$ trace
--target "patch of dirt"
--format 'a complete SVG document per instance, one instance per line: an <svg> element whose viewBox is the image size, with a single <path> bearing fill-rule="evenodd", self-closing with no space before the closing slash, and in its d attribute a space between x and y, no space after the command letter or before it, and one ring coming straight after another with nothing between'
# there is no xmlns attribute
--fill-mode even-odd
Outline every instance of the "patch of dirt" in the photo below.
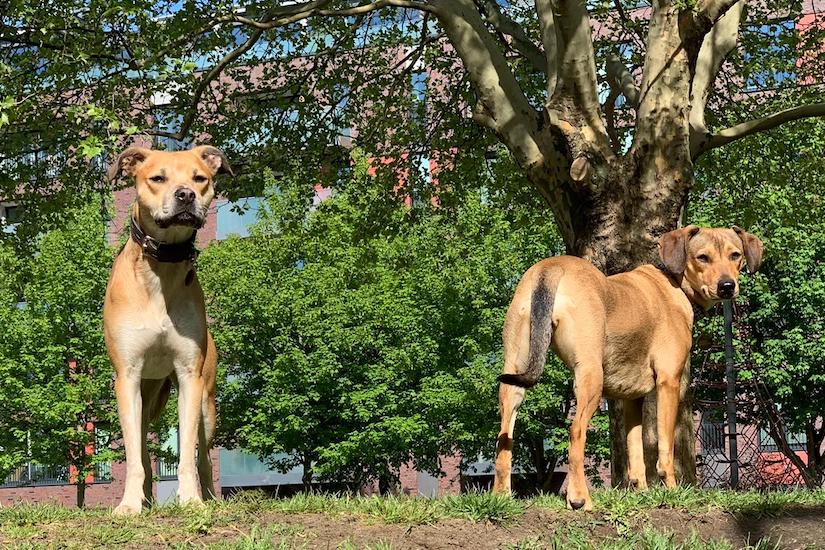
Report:
<svg viewBox="0 0 825 550"><path fill-rule="evenodd" d="M127 520L113 519L107 514L39 524L0 525L0 544L24 544L72 548L106 547L133 548L164 548L174 545L207 547L216 544L232 547L278 547L302 549L375 548L444 550L453 549L493 549L516 548L526 549L559 548L589 544L598 549L601 542L622 540L640 544L635 536L649 529L670 535L678 542L695 533L705 541L725 539L736 549L767 540L783 549L794 550L825 549L825 507L786 510L782 516L758 518L715 511L698 513L669 509L654 509L625 516L612 515L607 511L592 513L553 510L532 507L516 520L506 524L476 523L467 520L449 519L426 525L386 524L374 517L327 514L296 514L275 512L241 513L202 522L187 515L166 517L146 515Z"/></svg>
<svg viewBox="0 0 825 550"><path fill-rule="evenodd" d="M784 549L792 550L825 549L825 508L793 510L780 517L756 519L736 516L718 511L696 514L678 510L664 509L651 510L619 522L610 521L599 513L582 514L568 511L560 512L533 508L517 520L507 524L479 523L456 519L444 520L432 525L410 525L387 524L359 517L316 514L268 514L257 519L260 526L276 526L275 543L282 540L295 547L334 549L347 542L359 548L382 542L394 549L426 549L430 550L467 549L498 549L525 542L532 542L531 548L547 547L556 533L563 535L571 528L585 535L587 540L594 544L611 539L619 539L633 532L643 532L647 527L660 532L673 533L679 541L695 532L705 541L727 539L736 549L766 539ZM198 545L226 541L228 532L223 528L210 530L209 534L198 539ZM248 535L248 530L236 526L233 538Z"/></svg>

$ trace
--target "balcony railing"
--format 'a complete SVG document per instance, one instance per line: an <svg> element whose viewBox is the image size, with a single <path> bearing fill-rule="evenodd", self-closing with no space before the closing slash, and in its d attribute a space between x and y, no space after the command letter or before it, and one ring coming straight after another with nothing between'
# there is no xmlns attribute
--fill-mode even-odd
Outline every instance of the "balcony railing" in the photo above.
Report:
<svg viewBox="0 0 825 550"><path fill-rule="evenodd" d="M33 486L60 485L65 485L69 484L69 470L68 466L46 466L34 463L29 463L20 466L7 475L1 486L6 487Z"/></svg>
<svg viewBox="0 0 825 550"><path fill-rule="evenodd" d="M66 485L72 483L69 466L46 466L35 463L28 463L20 466L7 475L0 486L4 488L34 486L43 486ZM112 466L110 462L105 462L94 465L94 482L112 482Z"/></svg>
<svg viewBox="0 0 825 550"><path fill-rule="evenodd" d="M168 480L177 479L177 466L178 468L177 460L167 461L161 458L157 458L157 468L158 478L161 480Z"/></svg>

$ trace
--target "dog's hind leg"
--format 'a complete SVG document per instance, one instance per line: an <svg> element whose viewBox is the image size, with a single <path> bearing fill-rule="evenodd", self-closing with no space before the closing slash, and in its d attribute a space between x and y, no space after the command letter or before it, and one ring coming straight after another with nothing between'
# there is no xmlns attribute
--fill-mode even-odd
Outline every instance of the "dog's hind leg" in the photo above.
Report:
<svg viewBox="0 0 825 550"><path fill-rule="evenodd" d="M630 486L640 489L646 489L647 487L644 458L642 431L642 408L644 399L640 398L633 400L624 400L623 405L623 415L626 434L626 438L628 453L628 463L627 478Z"/></svg>
<svg viewBox="0 0 825 550"><path fill-rule="evenodd" d="M540 269L529 271L518 285L515 296L508 309L503 333L504 355L504 372L499 378L501 383L499 395L501 422L496 451L496 472L493 490L497 493L509 494L511 490L511 472L514 429L518 409L523 400L526 388L531 387L537 383L543 371L552 336L553 291L548 284L546 273Z"/></svg>
<svg viewBox="0 0 825 550"><path fill-rule="evenodd" d="M214 486L212 464L210 454L215 434L217 418L216 409L216 382L217 354L213 340L209 334L207 345L207 353L205 359L203 371L204 386L203 397L201 405L201 420L198 435L198 474L202 498L207 501L217 497Z"/></svg>
<svg viewBox="0 0 825 550"><path fill-rule="evenodd" d="M522 402L525 394L525 388L502 381L499 390L499 398L501 425L497 440L496 453L496 469L493 491L497 493L509 494L511 490L511 472L515 422L518 409ZM527 363L530 349L530 302L523 297L524 293L518 293L509 307L503 333L504 357L504 375L520 373Z"/></svg>
<svg viewBox="0 0 825 550"><path fill-rule="evenodd" d="M674 435L680 399L680 379L667 377L657 379L657 424L658 452L657 471L662 480L667 487L676 487L676 482L674 468Z"/></svg>
<svg viewBox="0 0 825 550"><path fill-rule="evenodd" d="M501 383L499 395L501 418L501 426L497 441L496 452L496 467L493 491L496 493L511 494L511 478L512 456L514 437L514 428L518 409L524 397L525 389L521 387Z"/></svg>
<svg viewBox="0 0 825 550"><path fill-rule="evenodd" d="M600 358L578 361L574 374L576 410L570 429L569 460L569 481L566 500L569 508L591 510L592 504L584 472L584 455L587 431L590 420L598 407L601 399L603 383L603 373Z"/></svg>

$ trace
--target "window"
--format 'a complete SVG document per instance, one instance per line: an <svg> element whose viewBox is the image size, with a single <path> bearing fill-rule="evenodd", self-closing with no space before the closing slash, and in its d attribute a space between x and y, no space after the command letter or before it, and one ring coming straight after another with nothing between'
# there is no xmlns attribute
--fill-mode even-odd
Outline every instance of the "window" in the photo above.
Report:
<svg viewBox="0 0 825 550"><path fill-rule="evenodd" d="M700 429L700 437L703 453L717 453L724 452L726 447L726 438L724 428L724 422L720 419L718 419L720 415L712 414L703 414Z"/></svg>
<svg viewBox="0 0 825 550"><path fill-rule="evenodd" d="M167 107L160 107L155 109L154 114L154 130L163 132L174 133L179 131L183 122L183 115L174 111ZM191 140L187 138L179 140L163 136L155 136L154 143L155 148L162 149L168 151L176 151L188 149L191 145Z"/></svg>
<svg viewBox="0 0 825 550"><path fill-rule="evenodd" d="M157 473L160 480L168 480L177 478L177 471L179 452L179 434L177 428L173 428L170 432L167 438L162 445L161 448L172 456L171 461L161 457L157 457Z"/></svg>
<svg viewBox="0 0 825 550"><path fill-rule="evenodd" d="M18 224L22 221L24 210L22 206L16 203L0 203L0 225L5 233L14 233Z"/></svg>
<svg viewBox="0 0 825 550"><path fill-rule="evenodd" d="M764 427L760 427L759 432L759 447L762 452L776 452L781 451L779 445L775 442L768 429ZM786 438L792 451L805 451L807 447L807 436L803 433L786 433Z"/></svg>
<svg viewBox="0 0 825 550"><path fill-rule="evenodd" d="M411 117L414 122L419 125L423 125L426 121L427 109L427 87L428 75L426 69L414 70L411 75L411 84L413 100L411 107Z"/></svg>
<svg viewBox="0 0 825 550"><path fill-rule="evenodd" d="M111 461L103 461L94 464L94 470L93 474L95 482L108 482L112 481L112 465ZM95 453L108 448L111 440L111 435L109 431L95 424Z"/></svg>
<svg viewBox="0 0 825 550"><path fill-rule="evenodd" d="M745 31L752 45L751 51L765 52L760 55L755 55L746 50L743 55L745 61L748 65L749 73L746 82L746 91L753 91L774 88L786 81L795 82L796 50L795 22L791 20L776 20L766 24L748 26Z"/></svg>
<svg viewBox="0 0 825 550"><path fill-rule="evenodd" d="M432 177L430 167L430 157L425 153L416 155L412 158L413 168L413 173L411 173L412 184L411 189L412 206L419 207L425 205L424 198L432 184Z"/></svg>
<svg viewBox="0 0 825 550"><path fill-rule="evenodd" d="M6 224L17 224L22 220L23 212L23 207L15 203L0 203L0 215Z"/></svg>

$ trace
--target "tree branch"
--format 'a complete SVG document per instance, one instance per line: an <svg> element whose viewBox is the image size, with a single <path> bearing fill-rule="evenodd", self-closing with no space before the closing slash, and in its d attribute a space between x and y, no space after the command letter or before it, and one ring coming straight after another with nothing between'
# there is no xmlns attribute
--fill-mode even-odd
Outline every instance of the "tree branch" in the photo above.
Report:
<svg viewBox="0 0 825 550"><path fill-rule="evenodd" d="M255 20L233 14L217 18L215 22L235 22L250 26L254 29L247 41L221 59L200 81L195 89L189 106L179 130L174 133L156 132L156 134L175 139L184 139L195 120L200 100L212 82L219 77L226 67L252 48L258 41L266 29L287 25L314 16L351 16L362 15L388 6L417 8L426 11L430 11L426 3L410 0L381 0L342 10L323 10L333 0L314 0L304 3L277 7L272 10L260 21Z"/></svg>
<svg viewBox="0 0 825 550"><path fill-rule="evenodd" d="M502 33L511 37L513 41L512 47L522 55L531 65L537 71L543 73L546 71L545 60L544 54L531 40L527 35L522 27L501 11L495 1L489 0L476 0L476 3L483 12L486 18L493 26L497 30Z"/></svg>
<svg viewBox="0 0 825 550"><path fill-rule="evenodd" d="M694 158L709 150L720 147L732 142L754 134L766 131L788 122L805 118L820 117L825 117L825 103L818 103L788 109L757 119L741 123L732 127L720 131L713 135L708 134L702 142L698 144Z"/></svg>
<svg viewBox="0 0 825 550"><path fill-rule="evenodd" d="M693 81L691 87L691 104L690 123L693 134L700 136L707 134L707 129L705 121L705 111L713 83L725 58L736 46L738 38L740 21L745 4L745 0L740 0L722 16L705 36L698 54Z"/></svg>
<svg viewBox="0 0 825 550"><path fill-rule="evenodd" d="M547 102L551 101L556 92L559 78L560 54L560 43L559 30L556 24L556 17L553 10L553 0L535 0L535 4L542 42L544 49L545 63L546 67L545 72L547 76L546 80Z"/></svg>
<svg viewBox="0 0 825 550"><path fill-rule="evenodd" d="M571 200L565 194L568 190L570 160L567 155L570 146L557 129L539 128L542 114L531 105L521 89L495 39L489 30L472 0L432 0L433 11L459 56L478 99L473 115L475 121L493 131L513 155L515 160L525 171L529 179L554 212L560 231L568 246L572 246L575 236L569 210L565 206ZM605 135L605 148L610 149ZM592 43L588 40L587 45L592 51Z"/></svg>
<svg viewBox="0 0 825 550"><path fill-rule="evenodd" d="M705 33L709 32L712 26L730 9L740 0L701 0L697 4L695 14L694 12L693 20L699 32Z"/></svg>
<svg viewBox="0 0 825 550"><path fill-rule="evenodd" d="M656 157L658 162L648 165L656 174L665 170L677 171L689 157L689 127L687 106L689 99L691 74L689 48L681 22L683 15L682 9L670 2L655 2L650 19L647 45L632 152L643 151ZM696 39L696 51L701 39ZM649 178L642 178L646 181L654 181Z"/></svg>
<svg viewBox="0 0 825 550"><path fill-rule="evenodd" d="M631 72L624 64L618 54L614 52L607 56L606 63L606 71L609 83L612 88L624 95L627 103L634 107L638 107L640 96L640 91Z"/></svg>
<svg viewBox="0 0 825 550"><path fill-rule="evenodd" d="M487 29L479 12L472 0L435 0L433 4L435 14L461 59L478 97L478 102L474 110L474 119L497 134L513 153L520 165L526 168L545 160L536 140L538 121L537 111L530 104L520 87L496 41Z"/></svg>
<svg viewBox="0 0 825 550"><path fill-rule="evenodd" d="M181 126L177 133L173 134L169 137L180 140L186 136L194 121L197 115L200 99L213 81L220 76L223 71L228 65L248 51L257 43L264 31L263 29L255 29L248 39L240 46L226 55L201 79L193 93L189 108L184 116Z"/></svg>
<svg viewBox="0 0 825 550"><path fill-rule="evenodd" d="M605 116L607 123L607 130L614 152L618 154L620 150L620 144L618 134L616 127L615 112L615 103L620 94L619 90L615 88L611 88L610 92L606 100L604 107Z"/></svg>
<svg viewBox="0 0 825 550"><path fill-rule="evenodd" d="M316 16L325 17L344 17L361 15L388 7L396 7L432 11L432 6L424 0L377 0L349 8L343 9L323 9L326 5L330 4L332 0L317 0L299 4L280 6L269 11L264 19L260 21L234 14L218 18L220 22L237 22L258 29L266 30L291 24Z"/></svg>
<svg viewBox="0 0 825 550"><path fill-rule="evenodd" d="M561 39L560 93L573 100L584 116L588 127L593 134L585 139L604 153L609 153L609 144L601 115L601 108L599 103L592 33L589 15L584 0L558 0L554 11L559 28L559 35ZM596 143L600 138L603 143Z"/></svg>

